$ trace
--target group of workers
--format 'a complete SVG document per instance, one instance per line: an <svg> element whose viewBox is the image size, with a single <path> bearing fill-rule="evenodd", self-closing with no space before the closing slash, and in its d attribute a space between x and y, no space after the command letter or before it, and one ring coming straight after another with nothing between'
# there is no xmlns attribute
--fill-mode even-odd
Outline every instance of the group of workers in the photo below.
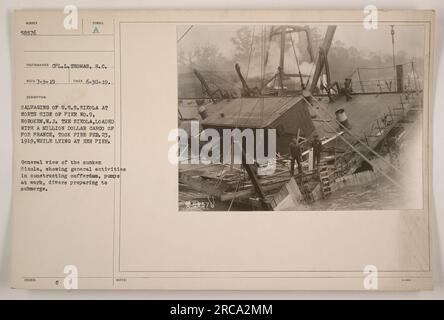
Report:
<svg viewBox="0 0 444 320"><path fill-rule="evenodd" d="M350 78L346 78L342 86L336 81L327 85L322 84L321 88L325 90L327 93L330 102L334 102L335 98L334 100L333 96L331 92L333 88L334 92L335 91L338 96L345 96L347 102L351 100L352 100L352 95L353 91L352 86L352 81Z"/></svg>
<svg viewBox="0 0 444 320"><path fill-rule="evenodd" d="M291 161L290 168L290 175L293 176L294 174L294 170L295 164L297 164L298 170L298 174L301 175L303 171L302 168L302 152L303 152L301 143L300 143L298 138L294 137L289 145L289 152ZM320 162L322 147L322 143L317 133L315 133L310 143L310 147L313 148L313 166L317 168L319 166Z"/></svg>

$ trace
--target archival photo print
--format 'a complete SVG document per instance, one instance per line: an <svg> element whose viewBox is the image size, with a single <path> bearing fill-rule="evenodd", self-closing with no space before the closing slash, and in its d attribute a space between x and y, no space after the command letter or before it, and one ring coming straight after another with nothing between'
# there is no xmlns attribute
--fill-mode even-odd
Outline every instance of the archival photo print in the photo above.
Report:
<svg viewBox="0 0 444 320"><path fill-rule="evenodd" d="M362 24L295 24L285 25L237 25L229 24L177 25L178 115L177 146L179 187L178 207L182 211L268 211L397 210L423 209L423 172L425 164L423 142L423 108L425 33L423 26L411 24L379 24L377 28L367 28Z"/></svg>

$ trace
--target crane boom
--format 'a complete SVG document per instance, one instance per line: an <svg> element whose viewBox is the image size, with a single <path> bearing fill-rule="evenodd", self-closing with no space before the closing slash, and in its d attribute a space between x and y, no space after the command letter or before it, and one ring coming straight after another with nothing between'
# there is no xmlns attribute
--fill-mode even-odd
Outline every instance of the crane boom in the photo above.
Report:
<svg viewBox="0 0 444 320"><path fill-rule="evenodd" d="M336 27L335 25L329 25L327 29L326 34L324 38L323 43L319 50L320 51L316 63L316 67L312 80L310 87L310 91L313 92L315 89L322 71L325 65L326 58L329 50L335 33Z"/></svg>

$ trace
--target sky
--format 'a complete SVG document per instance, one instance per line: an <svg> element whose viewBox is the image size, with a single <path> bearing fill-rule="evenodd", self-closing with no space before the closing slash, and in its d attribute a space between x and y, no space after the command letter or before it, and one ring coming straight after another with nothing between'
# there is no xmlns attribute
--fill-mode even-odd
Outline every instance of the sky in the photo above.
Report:
<svg viewBox="0 0 444 320"><path fill-rule="evenodd" d="M333 41L340 40L347 46L353 46L360 50L366 50L381 54L392 54L391 29L389 25L384 25L380 23L378 30L365 30L362 24L354 25L338 25L336 31ZM235 36L236 30L240 28L240 25L195 25L183 38L178 44L178 48L186 52L190 51L197 45L202 45L211 44L217 46L222 54L230 59L234 52L234 47L230 39ZM419 58L423 58L424 50L424 26L400 25L395 25L395 51L405 50L411 56ZM178 39L180 38L189 27L189 25L184 25L177 28ZM319 26L322 30L326 30L326 26Z"/></svg>
<svg viewBox="0 0 444 320"><path fill-rule="evenodd" d="M367 50L384 54L392 54L391 29L390 25L380 25L377 30L367 30L360 26L338 26L334 40L340 40L348 46L353 46L360 50ZM417 26L395 25L395 51L402 50L406 51L411 56L419 58L423 58L424 52L424 26Z"/></svg>

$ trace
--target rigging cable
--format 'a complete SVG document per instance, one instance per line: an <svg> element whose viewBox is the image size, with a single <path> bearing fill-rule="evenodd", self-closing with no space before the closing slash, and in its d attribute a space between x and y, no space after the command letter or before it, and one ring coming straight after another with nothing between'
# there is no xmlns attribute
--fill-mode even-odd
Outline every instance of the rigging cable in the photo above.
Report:
<svg viewBox="0 0 444 320"><path fill-rule="evenodd" d="M295 47L292 34L290 32L290 37L293 50L293 51L295 58L299 75L302 89L305 89L304 83L302 75L300 68L300 66L299 61L297 56Z"/></svg>
<svg viewBox="0 0 444 320"><path fill-rule="evenodd" d="M248 79L249 72L250 68L250 64L253 50L254 39L255 35L255 27L253 26L252 36L251 41L248 59L247 70L245 80L246 82ZM240 120L241 113L243 104L243 96L241 95L240 99L240 103L238 115L236 121L236 125L238 125Z"/></svg>
<svg viewBox="0 0 444 320"><path fill-rule="evenodd" d="M193 27L193 25L191 25L182 35L177 41L178 44L186 35Z"/></svg>
<svg viewBox="0 0 444 320"><path fill-rule="evenodd" d="M265 72L265 60L266 44L265 40L266 32L265 25L263 25L262 28L262 37L261 56L261 81L260 88L264 88L263 87ZM262 105L260 119L260 123L262 126L263 121L264 107L265 109L264 102L264 97L261 97L261 101Z"/></svg>
<svg viewBox="0 0 444 320"><path fill-rule="evenodd" d="M247 69L246 76L246 81L248 80L250 65L253 49L255 33L255 28L253 25L252 37L250 47L248 59Z"/></svg>

